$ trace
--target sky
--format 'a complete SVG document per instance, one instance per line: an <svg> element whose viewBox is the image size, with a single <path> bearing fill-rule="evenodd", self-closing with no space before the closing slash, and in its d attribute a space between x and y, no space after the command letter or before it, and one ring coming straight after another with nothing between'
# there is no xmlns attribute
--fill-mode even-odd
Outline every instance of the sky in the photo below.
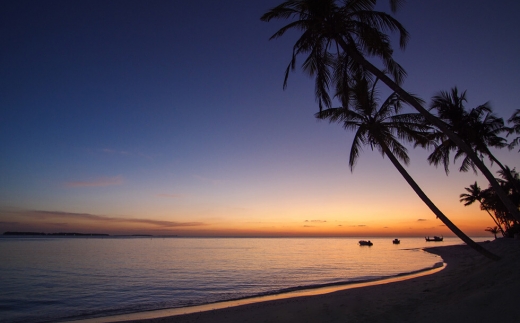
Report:
<svg viewBox="0 0 520 323"><path fill-rule="evenodd" d="M313 117L317 110L312 79L298 71L290 75L288 87L283 91L283 78L297 34L292 32L280 39L268 40L285 22L260 22L261 15L282 1L206 1L108 1L4 1L0 1L0 151L0 232L20 231L197 236L411 236L452 235L415 194L387 158L365 147L352 173L348 167L348 156L353 133ZM408 1L395 16L412 35L405 52L395 46L395 58L409 73L402 87L429 102L434 93L454 87L467 91L468 109L489 101L497 114L507 120L519 106L520 26L518 2L509 0L496 4L485 0ZM495 225L489 216L476 205L465 207L458 197L475 180L485 189L489 184L481 174L458 173L458 164L453 164L449 175L427 163L428 151L409 148L411 162L407 170L441 211L470 236L482 236L486 227ZM519 152L505 149L492 151L507 166L520 168ZM382 0L377 9L387 10L388 4Z"/></svg>

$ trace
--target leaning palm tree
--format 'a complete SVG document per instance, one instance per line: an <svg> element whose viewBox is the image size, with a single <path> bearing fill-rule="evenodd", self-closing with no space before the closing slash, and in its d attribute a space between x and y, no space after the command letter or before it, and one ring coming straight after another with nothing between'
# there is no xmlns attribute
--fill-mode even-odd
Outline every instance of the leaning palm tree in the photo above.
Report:
<svg viewBox="0 0 520 323"><path fill-rule="evenodd" d="M506 139L500 136L500 133L507 131L508 128L504 126L504 121L493 113L491 105L488 103L483 104L472 109L468 112L463 105L466 101L466 91L459 94L459 90L455 87L449 92L441 91L432 98L431 109L437 111L437 115L444 123L473 149L478 155L481 160L487 156L492 163L496 163L501 169L505 171L505 167L492 153L489 148L502 148L507 146ZM455 151L455 160L462 158L461 166L459 170L465 172L471 168L476 172L475 165L471 158L442 132L437 132L437 138L439 142L433 152L428 158L429 162L435 165L443 164L446 172L449 173L450 152Z"/></svg>
<svg viewBox="0 0 520 323"><path fill-rule="evenodd" d="M493 220L499 229L502 235L506 235L497 219L493 216L489 210L483 202L485 194L478 185L475 180L475 183L464 189L469 193L464 193L460 194L459 199L460 197L460 202L464 202L464 206L468 206L472 204L477 201L481 204L481 209L486 211Z"/></svg>
<svg viewBox="0 0 520 323"><path fill-rule="evenodd" d="M513 124L513 125L508 131L508 136L515 133L520 135L520 109L517 109L513 115L508 120L508 122ZM509 149L513 149L516 146L520 144L520 136L519 136L512 140L512 141L509 145Z"/></svg>
<svg viewBox="0 0 520 323"><path fill-rule="evenodd" d="M516 184L512 177L510 170L499 161L490 150L490 147L497 148L503 148L507 146L506 139L499 135L504 132L511 132L510 128L505 127L503 119L496 116L493 112L491 105L487 102L468 111L463 107L466 101L466 91L459 93L457 87L453 87L450 92L441 91L432 98L431 109L437 111L437 116L477 153L480 159L488 158L492 164L494 163L498 165L505 176L514 184ZM440 143L435 143L435 148L428 158L428 161L436 166L442 163L447 175L449 171L450 152L455 151L454 160L462 158L462 162L459 170L465 172L471 168L475 173L477 172L473 160L459 147L443 133L439 131L433 137L437 139ZM517 186L515 190L520 191L520 186Z"/></svg>
<svg viewBox="0 0 520 323"><path fill-rule="evenodd" d="M379 106L375 85L377 81L371 82L364 78L360 78L350 88L349 107L330 108L316 114L316 118L327 119L331 122L340 122L346 130L356 130L350 153L349 164L352 171L359 156L362 145L367 145L380 151L383 156L387 156L416 193L437 217L454 233L468 245L484 255L494 260L498 260L499 258L475 242L465 234L443 214L427 196L407 172L400 162L409 163L409 159L406 148L400 143L399 139L413 142L420 145L427 144L427 136L425 132L430 128L422 122L424 118L418 114L398 114L402 107L402 98L396 93L392 94Z"/></svg>
<svg viewBox="0 0 520 323"><path fill-rule="evenodd" d="M451 139L455 144L463 150L488 180L511 213L520 220L520 213L508 199L506 194L500 191L500 187L493 175L473 150L441 121L428 112L415 98L399 86L407 75L402 67L393 60L393 50L388 32L399 32L399 46L404 50L409 37L408 32L398 21L388 14L374 10L376 0L289 0L269 10L261 17L262 21L268 22L274 19L291 19L291 22L277 31L270 39L282 37L287 31L295 29L303 32L293 47L292 58L285 72L284 89L287 85L288 74L296 68L296 58L301 54L308 54L303 64L303 70L315 79L315 91L320 111L331 106L331 100L328 92L333 72L330 70L339 65L332 63L339 57L346 59L348 68L344 76L349 77L361 72L373 75L379 79L402 98ZM388 77L384 72L371 63L371 59L380 59L385 69L393 78ZM392 10L404 1L391 0Z"/></svg>

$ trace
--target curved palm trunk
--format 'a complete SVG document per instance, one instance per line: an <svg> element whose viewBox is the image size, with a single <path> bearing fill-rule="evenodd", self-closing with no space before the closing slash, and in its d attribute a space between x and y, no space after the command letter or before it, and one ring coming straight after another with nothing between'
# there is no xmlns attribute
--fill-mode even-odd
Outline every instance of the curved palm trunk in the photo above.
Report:
<svg viewBox="0 0 520 323"><path fill-rule="evenodd" d="M505 235L505 233L498 221L491 213L488 209L484 208L485 211L486 209L486 211L490 216L493 220L501 232L504 237Z"/></svg>
<svg viewBox="0 0 520 323"><path fill-rule="evenodd" d="M336 39L344 51L361 65L386 84L389 88L395 92L404 100L416 109L420 113L431 123L437 127L445 134L459 147L466 153L487 179L499 197L509 211L517 221L520 221L520 212L517 208L503 191L493 175L485 165L478 157L476 153L460 138L446 126L446 124L431 114L407 92L394 82L385 74L368 61L354 49L350 49L346 42L341 38Z"/></svg>
<svg viewBox="0 0 520 323"><path fill-rule="evenodd" d="M516 182L511 173L488 149L486 153L490 157L493 162L494 162L500 167L504 174L511 183L516 191L519 192L520 192L520 185Z"/></svg>
<svg viewBox="0 0 520 323"><path fill-rule="evenodd" d="M464 233L444 215L426 195L412 178L403 167L389 149L384 142L380 141L380 144L385 154L391 161L415 192L432 211L447 227L469 246L490 259L495 260L495 261L500 260L500 257L490 252L475 242Z"/></svg>

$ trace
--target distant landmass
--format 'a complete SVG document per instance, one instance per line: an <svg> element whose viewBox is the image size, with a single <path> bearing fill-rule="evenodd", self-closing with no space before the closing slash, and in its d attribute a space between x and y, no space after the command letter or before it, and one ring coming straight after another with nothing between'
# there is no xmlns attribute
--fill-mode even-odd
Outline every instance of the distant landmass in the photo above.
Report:
<svg viewBox="0 0 520 323"><path fill-rule="evenodd" d="M9 232L4 232L3 235L13 235L34 236L109 236L109 234L93 233L85 233L65 232L53 233L33 232L13 232L7 231Z"/></svg>
<svg viewBox="0 0 520 323"><path fill-rule="evenodd" d="M82 236L105 237L153 237L162 238L173 237L177 237L177 235L173 235L157 236L146 234L121 235L114 235L112 236L108 234L96 233L88 233L66 232L51 233L37 232L17 232L10 231L2 233L5 236Z"/></svg>

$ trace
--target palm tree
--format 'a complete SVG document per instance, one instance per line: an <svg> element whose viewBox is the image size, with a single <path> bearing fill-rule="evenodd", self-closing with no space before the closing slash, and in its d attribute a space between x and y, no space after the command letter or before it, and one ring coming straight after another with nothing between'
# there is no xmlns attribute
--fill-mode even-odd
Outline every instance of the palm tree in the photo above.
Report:
<svg viewBox="0 0 520 323"><path fill-rule="evenodd" d="M455 86L450 92L441 91L432 98L431 109L436 109L438 118L444 122L477 153L480 159L483 159L486 155L492 163L496 163L503 171L506 168L501 163L491 152L488 147L501 148L507 146L506 139L502 137L498 134L507 130L502 119L492 113L492 108L488 102L466 112L464 105L466 101L466 91L459 94L458 90ZM428 158L429 162L437 165L443 162L446 173L449 172L450 151L456 151L455 160L461 157L464 157L459 171L468 171L470 167L476 172L475 165L466 153L457 146L442 132L438 132L437 137L440 141L433 153Z"/></svg>
<svg viewBox="0 0 520 323"><path fill-rule="evenodd" d="M488 189L482 191L482 206L494 213L495 217L505 228L504 232L506 236L511 236L520 229L520 222L511 216L511 215L498 198L493 188L489 187ZM505 192L507 192L510 199L517 207L520 207L520 191L516 190L519 185L520 187L520 174L514 169L510 170L506 165L507 173L500 170L497 172L501 178L497 178L497 180L500 184Z"/></svg>
<svg viewBox="0 0 520 323"><path fill-rule="evenodd" d="M350 106L335 108L330 108L316 114L316 118L327 119L331 122L342 122L344 129L356 131L350 152L349 165L352 171L359 155L362 145L368 145L373 149L379 150L383 156L387 156L419 197L445 225L468 245L484 255L494 260L498 260L500 258L476 243L464 233L444 215L426 195L419 186L406 171L399 161L400 160L406 164L410 163L406 148L400 143L399 139L410 141L421 145L426 143L428 126L424 124L422 115L416 114L398 114L402 107L402 99L395 93L391 94L378 108L378 100L375 88L377 80L372 84L366 79L360 78L350 88Z"/></svg>
<svg viewBox="0 0 520 323"><path fill-rule="evenodd" d="M464 189L469 193L464 193L460 194L460 202L464 202L464 206L468 206L472 204L477 200L481 205L481 209L486 211L490 216L493 220L499 229L503 236L505 234L503 230L497 219L493 216L489 210L483 202L483 197L484 199L485 194L478 185L475 180L475 183Z"/></svg>
<svg viewBox="0 0 520 323"><path fill-rule="evenodd" d="M415 98L399 86L407 75L402 67L392 59L393 52L387 32L398 32L400 48L405 49L409 37L408 32L396 19L386 13L374 11L376 0L289 0L269 10L261 17L262 21L268 22L274 19L293 19L290 23L278 30L270 39L279 38L292 29L300 30L302 34L293 47L292 58L285 72L284 88L286 87L289 72L296 68L296 57L302 54L309 54L302 66L304 71L315 78L315 92L320 110L331 107L331 100L328 93L332 75L331 68L339 66L333 62L340 58L346 60L347 73L343 73L347 78L361 72L373 75L382 81L404 101L412 106L463 150L488 180L511 213L520 220L520 213L500 188L493 175L473 150L441 121L428 112ZM369 61L367 57L380 59L388 73L392 74L393 80ZM391 0L392 9L396 9L402 1Z"/></svg>
<svg viewBox="0 0 520 323"><path fill-rule="evenodd" d="M513 127L509 128L508 132L508 136L513 133L520 134L520 109L517 109L515 112L508 121L508 122L513 124ZM516 146L520 144L520 136L514 139L509 145L509 149L513 149Z"/></svg>
<svg viewBox="0 0 520 323"><path fill-rule="evenodd" d="M435 109L439 118L444 122L477 153L480 159L484 159L485 155L492 163L496 163L500 168L505 176L514 184L516 184L509 169L502 164L490 151L489 147L499 148L503 148L507 146L506 139L499 135L503 132L509 132L511 128L505 127L503 119L498 117L493 112L490 103L485 103L470 110L469 112L465 110L464 103L467 102L466 97L466 90L460 94L456 86L449 92L441 91L432 98L431 109ZM437 132L434 137L440 141L428 158L428 161L436 166L443 163L447 175L449 171L450 151L456 151L454 159L462 158L461 166L459 170L464 172L472 168L476 174L475 164L473 162L465 152L455 145L446 135L441 132ZM520 186L516 186L516 190L520 192Z"/></svg>
<svg viewBox="0 0 520 323"><path fill-rule="evenodd" d="M499 232L499 228L495 226L496 227L488 227L484 230L493 234L494 234L494 238L497 239L497 233Z"/></svg>

